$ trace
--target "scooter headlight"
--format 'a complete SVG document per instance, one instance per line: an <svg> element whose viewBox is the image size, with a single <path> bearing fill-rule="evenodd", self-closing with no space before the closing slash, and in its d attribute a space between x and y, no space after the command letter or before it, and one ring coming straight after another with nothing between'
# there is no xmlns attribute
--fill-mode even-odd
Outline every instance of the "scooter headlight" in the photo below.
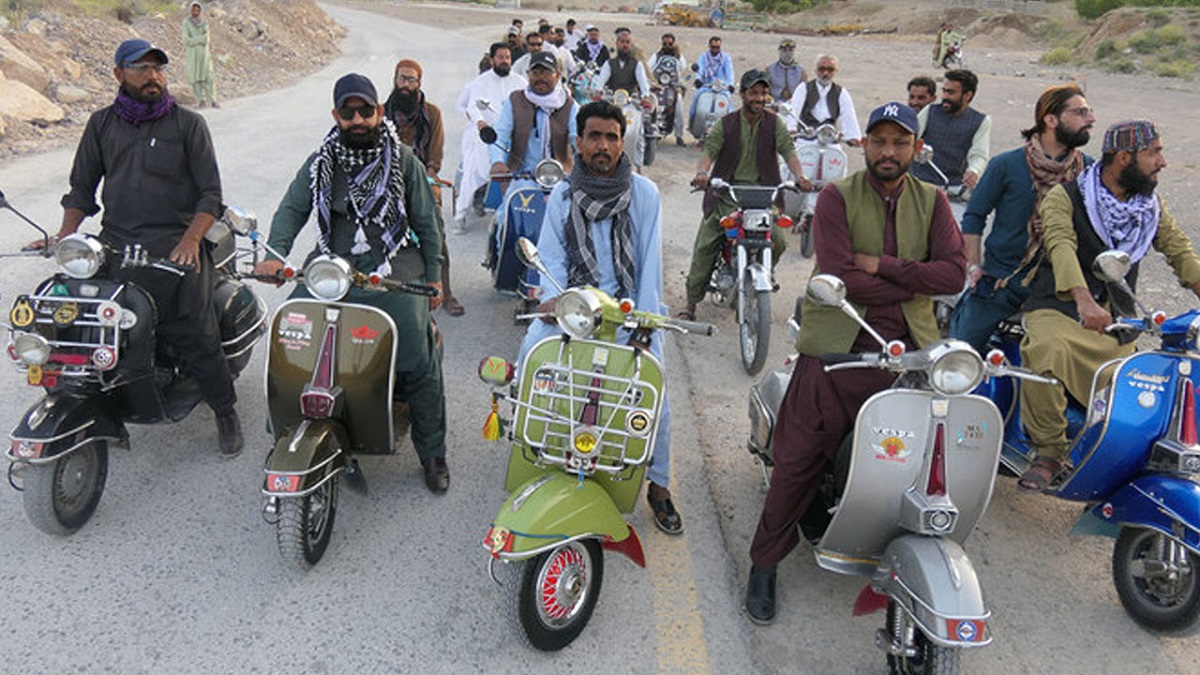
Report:
<svg viewBox="0 0 1200 675"><path fill-rule="evenodd" d="M657 76L657 80L660 85L666 86L671 83L671 74L666 71L661 71Z"/></svg>
<svg viewBox="0 0 1200 675"><path fill-rule="evenodd" d="M934 390L943 395L951 396L969 393L977 387L984 375L984 364L979 355L968 344L957 341L947 341L934 349L931 353L932 364L929 370L930 383Z"/></svg>
<svg viewBox="0 0 1200 675"><path fill-rule="evenodd" d="M352 287L352 270L350 264L342 258L329 255L323 255L314 259L306 268L304 274L304 284L310 294L319 299L329 301L337 301L344 297Z"/></svg>
<svg viewBox="0 0 1200 675"><path fill-rule="evenodd" d="M817 129L816 135L818 142L828 145L838 143L838 131L832 125L826 124Z"/></svg>
<svg viewBox="0 0 1200 675"><path fill-rule="evenodd" d="M618 107L624 107L629 103L630 97L628 92L624 90L618 90L612 93L612 103Z"/></svg>
<svg viewBox="0 0 1200 675"><path fill-rule="evenodd" d="M99 270L104 261L104 250L99 241L92 237L77 233L69 235L58 242L54 252L56 261L65 274L75 279L88 279L95 275Z"/></svg>
<svg viewBox="0 0 1200 675"><path fill-rule="evenodd" d="M555 306L555 313L558 325L565 332L574 338L583 339L590 337L601 323L602 308L599 299L593 294L585 290L577 289L569 289L560 295Z"/></svg>
<svg viewBox="0 0 1200 675"><path fill-rule="evenodd" d="M38 333L16 333L13 342L13 352L17 360L26 365L42 365L48 362L51 351L51 347L48 341Z"/></svg>
<svg viewBox="0 0 1200 675"><path fill-rule="evenodd" d="M565 171L562 165L558 161L551 159L543 160L537 164L534 170L534 179L542 188L549 189L561 182L565 176Z"/></svg>

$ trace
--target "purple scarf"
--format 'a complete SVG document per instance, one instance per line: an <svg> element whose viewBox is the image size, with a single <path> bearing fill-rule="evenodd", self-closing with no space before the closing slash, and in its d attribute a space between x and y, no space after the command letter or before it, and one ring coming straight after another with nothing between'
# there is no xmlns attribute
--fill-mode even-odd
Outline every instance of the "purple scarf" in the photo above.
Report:
<svg viewBox="0 0 1200 675"><path fill-rule="evenodd" d="M176 106L176 101L170 93L165 93L159 101L152 103L143 102L133 98L121 87L118 92L113 108L116 115L123 120L135 126L160 119L172 113Z"/></svg>

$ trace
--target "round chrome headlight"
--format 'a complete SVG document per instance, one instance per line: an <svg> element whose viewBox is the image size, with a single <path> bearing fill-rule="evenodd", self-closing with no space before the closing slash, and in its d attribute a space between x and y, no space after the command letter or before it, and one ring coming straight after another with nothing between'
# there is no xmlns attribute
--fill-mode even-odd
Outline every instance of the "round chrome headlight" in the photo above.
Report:
<svg viewBox="0 0 1200 675"><path fill-rule="evenodd" d="M19 361L27 365L42 365L48 362L51 351L51 347L48 341L38 333L16 333L13 342L13 352Z"/></svg>
<svg viewBox="0 0 1200 675"><path fill-rule="evenodd" d="M555 306L555 314L559 327L570 336L579 339L585 339L591 336L600 324L602 309L598 298L593 294L585 290L577 289L569 289L559 296Z"/></svg>
<svg viewBox="0 0 1200 675"><path fill-rule="evenodd" d="M630 97L628 92L624 90L618 90L613 92L612 99L613 104L619 107L623 107L629 103Z"/></svg>
<svg viewBox="0 0 1200 675"><path fill-rule="evenodd" d="M76 233L69 235L58 242L54 251L56 261L64 273L72 278L81 279L91 278L98 272L104 261L104 249L100 242L94 238L83 234Z"/></svg>
<svg viewBox="0 0 1200 675"><path fill-rule="evenodd" d="M825 124L818 128L816 134L818 141L823 144L833 144L838 142L838 132L835 127L829 124Z"/></svg>
<svg viewBox="0 0 1200 675"><path fill-rule="evenodd" d="M350 264L342 258L330 255L322 255L314 259L306 268L304 272L304 283L307 290L315 297L322 300L333 301L339 300L347 294L352 285L352 270Z"/></svg>
<svg viewBox="0 0 1200 675"><path fill-rule="evenodd" d="M979 355L966 343L955 341L948 341L935 348L931 353L932 363L929 370L930 385L938 393L949 396L966 394L975 389L984 377L984 364Z"/></svg>
<svg viewBox="0 0 1200 675"><path fill-rule="evenodd" d="M672 77L671 73L664 70L659 72L657 76L657 80L660 85L666 86L670 84Z"/></svg>
<svg viewBox="0 0 1200 675"><path fill-rule="evenodd" d="M541 187L549 189L561 182L565 176L565 172L563 167L558 161L551 159L543 160L537 164L534 170L534 179Z"/></svg>
<svg viewBox="0 0 1200 675"><path fill-rule="evenodd" d="M228 206L225 210L223 218L231 229L237 233L244 236L248 235L252 231L257 230L258 219L255 213L246 209L236 206Z"/></svg>

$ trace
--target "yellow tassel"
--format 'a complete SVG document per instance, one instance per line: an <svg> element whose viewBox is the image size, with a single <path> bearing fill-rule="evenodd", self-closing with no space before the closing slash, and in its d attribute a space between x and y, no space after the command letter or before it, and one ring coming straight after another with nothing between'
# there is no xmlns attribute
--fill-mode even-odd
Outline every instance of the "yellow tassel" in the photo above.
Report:
<svg viewBox="0 0 1200 675"><path fill-rule="evenodd" d="M498 413L498 406L495 399L492 404L492 409L485 421L482 431L482 436L485 440L492 441L499 440L500 436L500 419Z"/></svg>

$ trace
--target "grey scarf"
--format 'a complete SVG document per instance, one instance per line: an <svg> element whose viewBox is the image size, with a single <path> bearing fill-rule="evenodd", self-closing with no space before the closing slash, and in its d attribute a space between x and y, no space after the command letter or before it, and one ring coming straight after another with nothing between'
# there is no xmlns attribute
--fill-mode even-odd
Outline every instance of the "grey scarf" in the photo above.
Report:
<svg viewBox="0 0 1200 675"><path fill-rule="evenodd" d="M612 176L598 176L587 169L581 156L576 155L567 191L571 201L570 214L566 230L568 257L569 286L599 285L599 270L590 224L612 218L611 241L618 284L618 298L630 297L634 289L635 279L634 248L628 210L631 202L632 166L628 156L622 153Z"/></svg>

